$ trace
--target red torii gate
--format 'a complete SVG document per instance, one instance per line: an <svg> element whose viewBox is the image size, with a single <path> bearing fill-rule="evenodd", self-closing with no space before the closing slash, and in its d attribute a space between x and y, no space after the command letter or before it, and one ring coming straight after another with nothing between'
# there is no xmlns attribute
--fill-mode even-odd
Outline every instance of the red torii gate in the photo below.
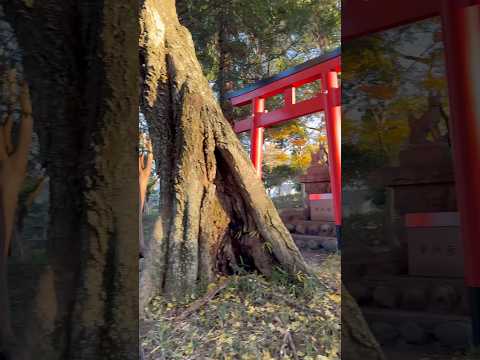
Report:
<svg viewBox="0 0 480 360"><path fill-rule="evenodd" d="M461 231L464 244L465 270L465 280L470 292L472 313L473 345L480 346L480 141L480 0L363 0L343 0L342 5L342 43L353 40L357 37L436 16L441 17L446 59L450 108L450 125L456 182L457 199L461 225Z"/></svg>
<svg viewBox="0 0 480 360"><path fill-rule="evenodd" d="M258 175L261 176L263 153L263 133L265 128L281 124L296 118L318 112L325 112L328 145L329 169L334 208L335 220L339 237L342 218L341 201L341 91L337 75L341 72L341 66L340 49L337 50L319 57L280 73L273 77L256 83L227 95L233 106L252 105L252 115L235 123L234 128L236 134L251 130L251 159ZM321 88L319 94L307 100L296 102L295 89L303 85L320 80ZM265 111L265 100L279 94L283 94L284 103L283 107L270 112Z"/></svg>

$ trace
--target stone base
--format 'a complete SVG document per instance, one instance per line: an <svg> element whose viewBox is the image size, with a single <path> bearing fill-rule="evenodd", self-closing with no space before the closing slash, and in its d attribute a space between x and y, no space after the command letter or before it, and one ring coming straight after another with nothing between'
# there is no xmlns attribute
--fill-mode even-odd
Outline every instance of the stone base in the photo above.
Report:
<svg viewBox="0 0 480 360"><path fill-rule="evenodd" d="M455 185L452 181L452 183L425 184L421 183L416 184L412 184L394 187L394 205L395 209L399 214L427 212L455 212L457 209Z"/></svg>
<svg viewBox="0 0 480 360"><path fill-rule="evenodd" d="M332 222L319 221L305 220L294 220L286 223L287 228L293 233L296 233L302 235L331 236L335 236L335 224Z"/></svg>
<svg viewBox="0 0 480 360"><path fill-rule="evenodd" d="M394 193L393 198L395 209L399 214L423 212L457 211L454 173L450 147L443 143L428 143L422 144L410 145L399 153L399 166L386 168L374 173L370 180L377 185L392 188Z"/></svg>
<svg viewBox="0 0 480 360"><path fill-rule="evenodd" d="M308 209L301 208L299 209L285 209L280 212L280 216L282 220L285 224L290 223L292 223L296 221L308 219Z"/></svg>
<svg viewBox="0 0 480 360"><path fill-rule="evenodd" d="M461 316L430 314L421 312L413 312L383 309L373 308L362 308L363 313L374 334L382 345L393 345L399 342L414 344L428 344L432 345L437 344L453 350L463 350L469 347L471 327L471 322L469 317Z"/></svg>
<svg viewBox="0 0 480 360"><path fill-rule="evenodd" d="M326 181L328 182L319 182L305 183L305 192L308 194L329 193L331 190L330 182Z"/></svg>
<svg viewBox="0 0 480 360"><path fill-rule="evenodd" d="M298 247L303 250L322 250L330 251L334 252L338 250L337 238L333 237L315 236L310 235L306 235L292 234L293 239Z"/></svg>

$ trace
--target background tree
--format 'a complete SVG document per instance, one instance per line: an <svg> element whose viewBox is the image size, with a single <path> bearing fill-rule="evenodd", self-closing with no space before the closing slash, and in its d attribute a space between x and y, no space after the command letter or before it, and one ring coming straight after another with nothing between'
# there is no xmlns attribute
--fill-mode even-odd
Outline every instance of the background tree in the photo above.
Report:
<svg viewBox="0 0 480 360"><path fill-rule="evenodd" d="M138 216L138 190L138 2L99 2L45 0L41 2L10 1L5 4L5 11L14 29L23 54L24 75L31 88L34 126L40 140L41 156L50 180L50 219L48 237L48 265L42 275L37 292L29 309L22 309L32 316L16 347L7 349L11 359L32 359L40 356L46 359L130 359L138 356ZM17 287L24 285L19 281Z"/></svg>
<svg viewBox="0 0 480 360"><path fill-rule="evenodd" d="M286 181L291 181L299 187L298 176L304 173L311 164L312 156L314 152L318 151L319 147L327 147L327 141L326 130L323 116L315 115L305 117L288 124L269 129L269 135L264 142L266 147L264 157L262 174L265 186L269 189L275 186L279 186Z"/></svg>
<svg viewBox="0 0 480 360"><path fill-rule="evenodd" d="M342 108L343 112L342 139L345 166L345 180L352 183L366 178L372 169L396 162L399 151L407 142L410 131L408 118L417 118L426 111L429 105L428 97L431 92L438 92L442 99L444 114L448 114L448 104L442 42L439 22L431 19L384 32L367 36L345 44L342 55ZM442 135L448 139L448 120L445 115L440 124Z"/></svg>
<svg viewBox="0 0 480 360"><path fill-rule="evenodd" d="M271 75L286 68L304 61L339 44L339 2L335 0L310 1L284 0L251 1L247 2L236 0L221 1L217 0L182 0L177 2L181 22L192 32L195 45L206 76L213 84L223 110L229 110L224 114L230 119L231 111L225 96L226 92Z"/></svg>
<svg viewBox="0 0 480 360"><path fill-rule="evenodd" d="M226 97L227 92L270 76L340 46L340 1L336 0L307 1L291 0L244 1L234 0L221 1L217 0L179 0L177 4L180 21L191 31L201 65L206 76L216 93L225 116L231 123L247 115L250 110L248 106L244 108L232 108ZM309 165L313 138L316 142L318 134L307 129L311 124L311 117L306 117L265 131L265 142L275 143L287 156L282 164L283 168L277 170L266 164L264 173L269 184L273 174L277 174L280 181L285 166L290 166L293 172L301 173ZM297 92L298 99L306 98L318 90L318 83L310 86L305 86ZM266 109L272 109L279 106L282 97L267 100ZM298 144L303 140L303 145Z"/></svg>

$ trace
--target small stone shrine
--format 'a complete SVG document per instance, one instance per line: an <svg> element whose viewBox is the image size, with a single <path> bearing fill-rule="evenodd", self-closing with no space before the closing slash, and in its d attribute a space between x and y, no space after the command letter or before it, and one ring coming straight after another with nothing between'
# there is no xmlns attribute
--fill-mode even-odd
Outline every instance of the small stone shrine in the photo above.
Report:
<svg viewBox="0 0 480 360"><path fill-rule="evenodd" d="M305 175L299 176L299 181L303 184L304 194L304 209L286 209L281 212L281 216L285 224L292 234L295 241L300 248L311 250L323 249L330 250L336 250L335 227L333 217L333 204L331 195L329 171L327 160L328 156L325 149L322 146L317 153L312 154L312 159L311 164L307 170Z"/></svg>
<svg viewBox="0 0 480 360"><path fill-rule="evenodd" d="M459 231L459 221L456 202L453 163L447 136L442 135L439 126L444 115L438 94L430 94L427 111L419 118L409 117L410 134L409 141L399 154L397 166L385 168L373 174L369 181L375 181L377 186L386 188L385 219L386 228L392 228L381 237L382 246L372 247L370 253L358 251L357 262L348 263L342 262L342 277L351 293L358 302L374 334L381 344L394 344L423 345L435 342L447 347L462 348L468 347L469 315L468 295L463 278L463 249ZM385 252L374 255L375 249L385 247Z"/></svg>
<svg viewBox="0 0 480 360"><path fill-rule="evenodd" d="M299 181L304 185L305 193L309 195L312 194L318 194L329 193L331 192L330 185L330 180L328 164L328 156L326 151L324 147L321 147L317 153L312 154L312 160L310 165L307 170L306 174L299 177Z"/></svg>

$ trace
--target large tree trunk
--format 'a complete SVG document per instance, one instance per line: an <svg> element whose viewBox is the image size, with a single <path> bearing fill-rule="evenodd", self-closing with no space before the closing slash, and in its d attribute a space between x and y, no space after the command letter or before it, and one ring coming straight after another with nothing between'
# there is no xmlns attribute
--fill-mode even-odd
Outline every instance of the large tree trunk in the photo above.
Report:
<svg viewBox="0 0 480 360"><path fill-rule="evenodd" d="M165 1L147 0L142 10L141 50L146 71L145 77L143 110L150 126L157 166L160 176L160 208L161 220L157 223L143 275L142 294L147 299L159 293L182 297L196 290L199 285L211 281L216 273L233 273L241 263L251 270L257 270L268 276L276 266L284 267L291 275L309 270L291 237L266 193L238 139L223 115L204 77L194 52L194 47L189 33L178 21L173 0Z"/></svg>
<svg viewBox="0 0 480 360"><path fill-rule="evenodd" d="M49 267L43 274L33 306L35 315L22 341L23 354L14 353L12 358L73 359L130 359L138 356L138 257L138 165L137 148L138 140L138 3L134 1L99 1L48 0L31 2L16 0L8 2L5 7L24 53L25 76L31 86L36 131L39 135L42 154L50 181Z"/></svg>
<svg viewBox="0 0 480 360"><path fill-rule="evenodd" d="M142 312L152 297L159 294L180 299L191 294L204 284L210 282L218 273L231 274L242 266L269 276L277 265L293 275L299 272L311 273L274 207L232 128L224 118L197 61L190 34L178 21L173 0L145 0L141 14L141 29L140 48L144 79L142 109L149 124L160 181L160 216L149 244L145 266L141 275L140 302ZM347 344L369 359L382 359L383 355L365 323L356 303L349 297L344 316L347 325L346 340L352 340ZM349 350L346 359L356 359Z"/></svg>

